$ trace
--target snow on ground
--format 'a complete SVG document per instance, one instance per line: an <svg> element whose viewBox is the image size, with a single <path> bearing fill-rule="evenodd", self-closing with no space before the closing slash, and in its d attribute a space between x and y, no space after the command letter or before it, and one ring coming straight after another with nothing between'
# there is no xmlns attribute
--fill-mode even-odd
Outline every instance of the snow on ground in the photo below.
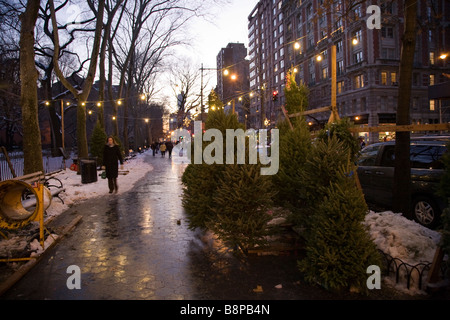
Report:
<svg viewBox="0 0 450 320"><path fill-rule="evenodd" d="M77 172L68 169L53 176L57 178L62 182L65 192L61 193L60 196L63 200L64 204L58 199L53 199L51 205L46 211L48 217L57 216L66 210L72 205L80 201L101 196L108 195L109 191L107 179L103 179L99 176L96 182L83 184L81 181L81 175L77 174ZM150 153L137 154L137 155L124 163L123 171L119 169L119 172L124 172L128 171L127 175L119 174L118 179L118 194L119 194L129 191L137 181L141 178L148 172L154 169L152 166L144 161L144 157ZM103 170L98 170L97 172L98 176Z"/></svg>
<svg viewBox="0 0 450 320"><path fill-rule="evenodd" d="M385 282L400 291L410 294L425 294L427 275L428 270L425 266L433 261L436 250L441 238L441 234L437 231L431 230L417 223L391 211L377 212L370 211L366 217L364 223L368 228L370 235L377 247L379 249L393 258L396 258L389 275L384 278ZM400 267L403 262L410 265L406 267ZM396 272L399 272L399 279L398 284L396 278ZM408 290L407 286L408 276L410 280L410 286ZM422 272L422 279L420 279L420 272Z"/></svg>
<svg viewBox="0 0 450 320"><path fill-rule="evenodd" d="M440 233L426 228L414 221L407 219L400 214L396 214L391 211L381 212L376 212L370 211L365 220L365 224L369 227L369 232L375 243L379 249L393 257L398 258L405 262L413 265L422 262L432 262L436 248L440 240Z"/></svg>
<svg viewBox="0 0 450 320"><path fill-rule="evenodd" d="M52 199L44 217L46 221L63 213L73 205L79 202L93 198L109 195L109 191L107 179L102 179L99 175L96 182L82 184L82 176L76 172L68 168L50 176L53 176L61 181L65 191L58 194L64 203L56 198ZM150 153L143 153L131 158L125 162L123 170L119 170L119 172L127 172L127 175L119 174L118 179L118 194L126 192L130 190L138 180L145 176L146 173L153 170L152 166L143 160ZM3 257L7 253L16 250L24 249L26 244L23 236L16 235L6 240L0 236L0 253ZM33 255L41 253L43 251L37 238L29 244ZM48 247L54 241L57 236L53 235L46 238L44 247ZM57 181L48 181L57 186ZM97 175L101 174L102 170L97 170ZM31 222L38 226L38 222Z"/></svg>

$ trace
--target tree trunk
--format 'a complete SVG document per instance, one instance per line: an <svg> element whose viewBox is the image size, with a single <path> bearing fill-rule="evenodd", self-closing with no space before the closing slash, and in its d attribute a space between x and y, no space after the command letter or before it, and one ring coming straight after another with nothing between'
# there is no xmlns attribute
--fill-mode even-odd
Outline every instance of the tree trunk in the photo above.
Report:
<svg viewBox="0 0 450 320"><path fill-rule="evenodd" d="M404 34L402 40L402 47L399 74L399 89L396 125L410 125L410 102L412 83L412 76L415 50L416 34L417 0L406 0L404 3ZM410 132L396 132L395 159L395 167L393 191L393 199L395 199L393 206L393 211L402 213L409 216L411 207L411 198L410 193L411 187L410 152Z"/></svg>
<svg viewBox="0 0 450 320"><path fill-rule="evenodd" d="M43 164L41 138L38 117L38 105L37 88L38 72L35 66L34 41L35 42L34 31L40 5L40 1L36 0L28 0L25 11L21 16L20 49L20 68L21 90L22 123L23 127L24 174L26 174L43 171Z"/></svg>

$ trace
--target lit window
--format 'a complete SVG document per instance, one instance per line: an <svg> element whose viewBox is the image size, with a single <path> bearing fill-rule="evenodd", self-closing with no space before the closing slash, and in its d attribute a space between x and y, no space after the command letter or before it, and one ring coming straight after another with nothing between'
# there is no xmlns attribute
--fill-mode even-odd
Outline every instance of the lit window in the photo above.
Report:
<svg viewBox="0 0 450 320"><path fill-rule="evenodd" d="M363 75L359 75L355 77L355 87L356 89L363 88L364 86L364 77Z"/></svg>
<svg viewBox="0 0 450 320"><path fill-rule="evenodd" d="M381 72L381 85L387 85L387 73L385 72Z"/></svg>
<svg viewBox="0 0 450 320"><path fill-rule="evenodd" d="M430 100L430 111L435 111L435 100Z"/></svg>

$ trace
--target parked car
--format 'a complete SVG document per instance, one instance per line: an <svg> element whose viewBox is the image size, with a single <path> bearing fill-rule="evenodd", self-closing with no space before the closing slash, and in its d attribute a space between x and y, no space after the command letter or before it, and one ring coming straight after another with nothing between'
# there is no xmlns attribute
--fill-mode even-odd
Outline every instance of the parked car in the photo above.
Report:
<svg viewBox="0 0 450 320"><path fill-rule="evenodd" d="M435 228L439 222L440 215L445 207L445 201L439 197L436 193L440 180L444 172L444 168L441 159L442 155L447 151L447 144L450 140L444 139L411 139L410 155L411 167L411 186L412 212L404 215L429 228ZM394 152L395 146L395 141L390 141L370 145L364 148L361 152L361 156L358 162L358 176L367 202L384 208L391 209L394 201L393 196L394 166L395 156Z"/></svg>

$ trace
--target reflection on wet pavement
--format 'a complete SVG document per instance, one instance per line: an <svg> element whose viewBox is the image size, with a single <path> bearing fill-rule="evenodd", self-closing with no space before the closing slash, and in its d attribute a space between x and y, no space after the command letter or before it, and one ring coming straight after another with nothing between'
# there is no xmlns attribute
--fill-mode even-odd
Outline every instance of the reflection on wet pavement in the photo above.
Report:
<svg viewBox="0 0 450 320"><path fill-rule="evenodd" d="M153 157L149 154L146 159L155 168L136 183L131 191L116 195L108 195L81 203L63 214L68 218L76 214L83 214L83 220L74 230L44 257L42 261L1 298L8 299L160 299L305 299L326 298L323 291L299 290L299 276L296 270L297 256L276 257L272 256L238 258L209 234L188 229L180 197L182 192L181 179L186 164L174 164L167 158ZM81 268L81 289L68 289L66 283L70 275L66 270L72 264ZM263 289L263 293L256 293L252 290L260 285ZM283 289L274 288L281 283Z"/></svg>

